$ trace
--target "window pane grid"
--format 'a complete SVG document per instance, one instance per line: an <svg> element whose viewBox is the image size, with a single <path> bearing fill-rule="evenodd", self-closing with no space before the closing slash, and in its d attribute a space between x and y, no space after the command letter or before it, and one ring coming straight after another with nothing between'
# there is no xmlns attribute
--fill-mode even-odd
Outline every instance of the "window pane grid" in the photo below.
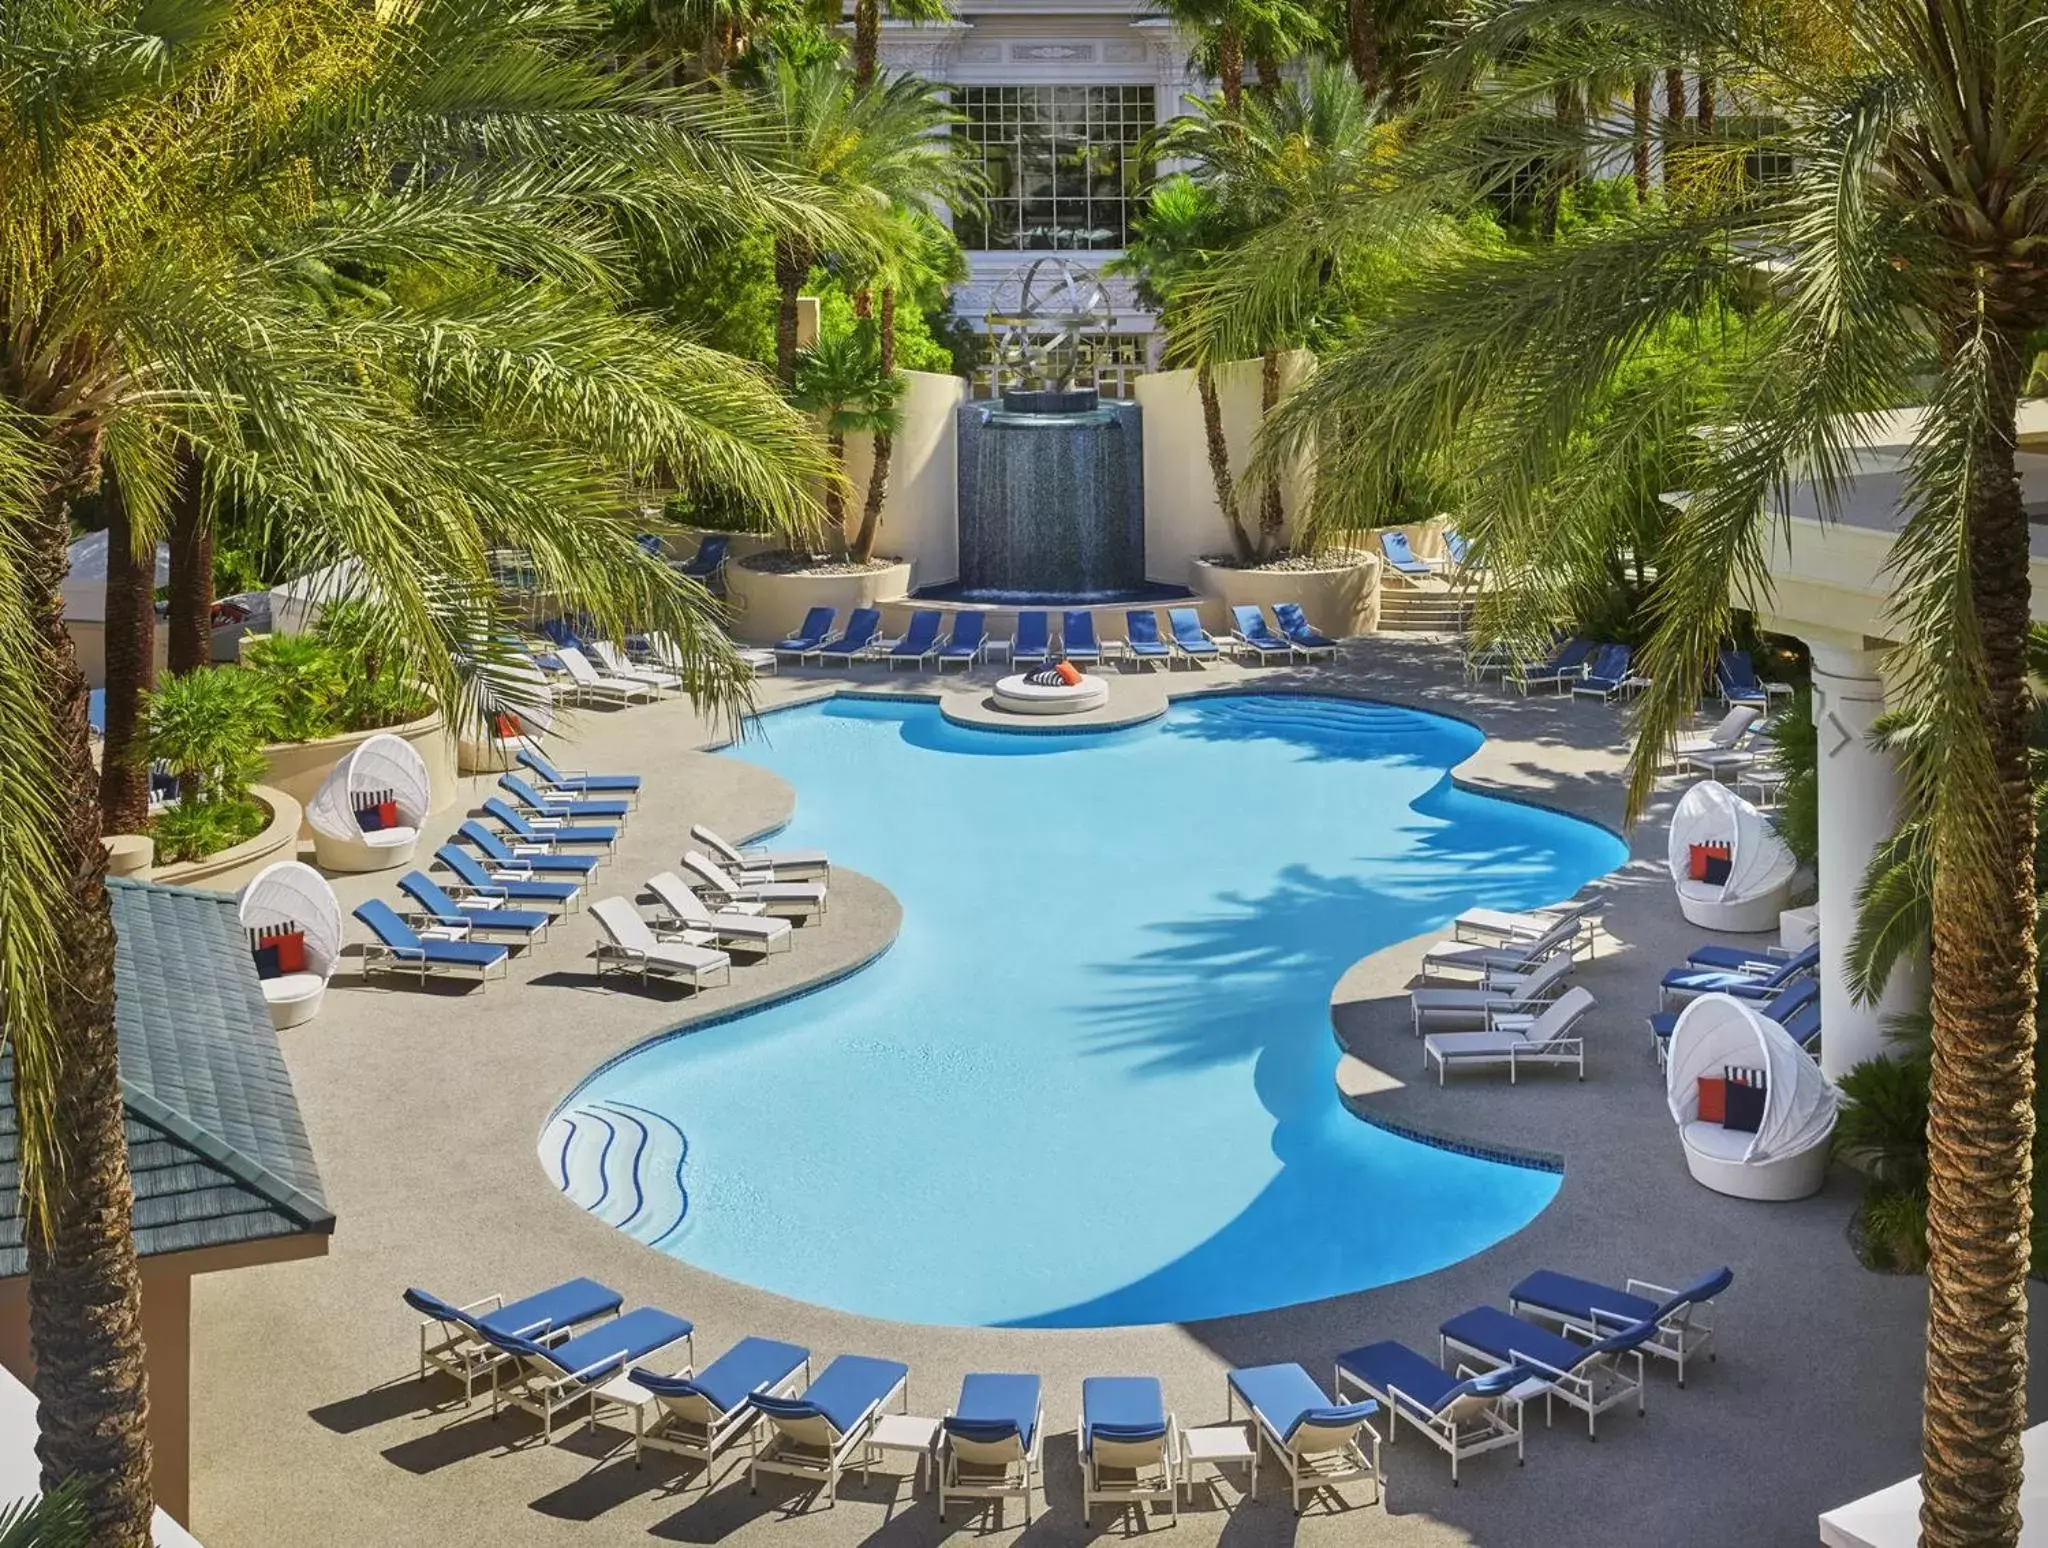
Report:
<svg viewBox="0 0 2048 1548"><path fill-rule="evenodd" d="M1154 89L1149 86L956 87L952 99L967 121L958 128L968 153L981 165L989 181L986 213L963 216L955 225L961 241L970 248L1023 250L1112 249L1126 246L1136 187L1143 181L1137 144L1154 124Z"/></svg>

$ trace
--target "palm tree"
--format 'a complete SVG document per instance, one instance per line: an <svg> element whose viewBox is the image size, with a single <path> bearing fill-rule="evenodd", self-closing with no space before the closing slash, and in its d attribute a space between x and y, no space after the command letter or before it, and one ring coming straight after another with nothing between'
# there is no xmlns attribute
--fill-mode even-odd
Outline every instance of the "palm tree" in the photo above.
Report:
<svg viewBox="0 0 2048 1548"><path fill-rule="evenodd" d="M843 220L848 234L840 249L861 264L883 255L898 212L965 206L978 195L979 173L961 155L948 129L958 119L927 82L903 75L862 88L844 65L828 59L803 63L777 58L766 66L761 84L741 99L762 141L781 168L818 188ZM800 229L778 235L773 255L777 293L776 362L779 381L794 384L798 354L798 301L804 280L828 247Z"/></svg>
<svg viewBox="0 0 2048 1548"><path fill-rule="evenodd" d="M2015 1542L2026 1388L2030 1154L2034 1127L2034 821L2028 769L2028 526L2015 469L2016 407L2032 338L2048 318L2048 27L2020 0L1947 0L1810 13L1723 0L1492 0L1478 7L1447 64L1493 70L1488 91L1418 142L1411 189L1438 199L1471 198L1560 144L1561 126L1531 105L1559 82L1625 78L1674 58L1712 59L1722 93L1746 113L1694 123L1692 156L1707 170L1733 166L1760 143L1795 168L1782 182L1688 176L1682 199L1541 247L1450 255L1280 407L1265 454L1316 448L1320 517L1369 525L1397 469L1420 454L1460 463L1470 475L1465 522L1507 573L1529 569L1645 492L1624 475L1583 481L1588 500L1561 524L1544 497L1563 470L1635 466L1646 436L1698 437L1691 498L1661 545L1631 795L1636 810L1731 621L1732 598L1766 593L1772 505L1790 481L1810 480L1832 506L1850 465L1860 410L1924 402L1922 427L1909 455L1893 562L1896 714L1941 755L1904 765L1932 859L1932 1027L1922 1541L1939 1546ZM1692 366L1634 416L1588 416L1645 338L1725 304L1749 323L1734 335L1702 327ZM1270 253L1250 255L1204 309L1220 343L1287 309ZM1271 239L1282 260L1400 222L1402 200L1365 198ZM1609 114L1579 127L1577 141L1616 163L1627 120ZM1704 411L1697 382L1716 381L1737 413ZM1767 137L1735 131L1767 113L1782 126Z"/></svg>
<svg viewBox="0 0 2048 1548"><path fill-rule="evenodd" d="M900 422L899 400L904 382L883 368L875 321L865 318L844 332L822 336L815 347L800 356L792 400L800 407L819 417L835 467L844 472L845 436L865 431L879 438L891 434ZM872 557L874 534L864 521L858 541L847 533L844 479L829 483L824 496L827 519L851 557L861 563Z"/></svg>
<svg viewBox="0 0 2048 1548"><path fill-rule="evenodd" d="M81 681L60 612L70 506L111 469L135 547L147 551L182 497L179 447L193 446L238 501L292 532L295 561L354 560L384 630L452 715L463 702L460 656L493 636L489 547L523 545L543 581L614 628L631 620L668 630L691 656L693 687L715 705L737 706L739 679L702 595L633 544L632 489L657 477L743 494L777 519L803 520L824 461L813 434L755 371L622 315L621 222L649 222L688 242L706 223L796 219L804 195L781 172L748 177L745 141L690 103L599 72L579 56L575 18L548 8L501 11L442 0L391 9L298 0L159 0L143 9L15 0L0 11L0 791L0 985L13 1064L44 1483L78 1480L96 1544L143 1545L149 1537L147 1405L112 985L113 945ZM309 274L382 280L346 311L308 299Z"/></svg>
<svg viewBox="0 0 2048 1548"><path fill-rule="evenodd" d="M1155 0L1155 10L1194 40L1196 65L1217 81L1224 104L1233 109L1242 106L1247 58L1259 69L1262 91L1278 85L1278 61L1296 57L1326 37L1320 18L1301 0Z"/></svg>
<svg viewBox="0 0 2048 1548"><path fill-rule="evenodd" d="M880 29L885 0L855 0L852 60L856 83L863 87L870 85L877 75ZM918 23L939 22L951 19L952 13L945 0L887 0L887 13L897 20Z"/></svg>
<svg viewBox="0 0 2048 1548"><path fill-rule="evenodd" d="M105 712L99 792L103 831L116 834L140 832L148 813L148 773L142 755L141 704L154 684L156 544L147 541L138 554L135 533L114 474L104 474L99 504L106 517L107 551L103 638Z"/></svg>

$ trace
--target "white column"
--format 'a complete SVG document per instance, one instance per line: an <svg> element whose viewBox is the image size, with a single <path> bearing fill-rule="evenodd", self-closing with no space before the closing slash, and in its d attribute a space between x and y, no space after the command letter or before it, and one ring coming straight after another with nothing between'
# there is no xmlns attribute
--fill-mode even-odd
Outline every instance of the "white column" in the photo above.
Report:
<svg viewBox="0 0 2048 1548"><path fill-rule="evenodd" d="M1818 915L1821 955L1822 1067L1832 1080L1870 1057L1890 1051L1882 1024L1912 1006L1920 975L1905 965L1895 972L1884 995L1874 1004L1859 1003L1850 992L1847 959L1856 921L1856 900L1872 850L1895 828L1900 782L1893 756L1872 744L1870 729L1885 707L1878 652L1810 641L1813 666L1813 712L1818 744Z"/></svg>

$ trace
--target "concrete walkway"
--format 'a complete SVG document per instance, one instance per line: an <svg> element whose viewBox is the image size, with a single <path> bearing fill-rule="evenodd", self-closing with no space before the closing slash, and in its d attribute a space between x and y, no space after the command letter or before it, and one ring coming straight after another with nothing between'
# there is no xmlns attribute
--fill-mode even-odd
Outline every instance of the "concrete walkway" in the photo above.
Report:
<svg viewBox="0 0 2048 1548"><path fill-rule="evenodd" d="M708 1493L695 1467L633 1466L615 1431L542 1445L524 1417L461 1411L448 1384L414 1382L415 1323L398 1292L414 1283L459 1300L585 1274L695 1320L700 1360L750 1332L909 1362L913 1411L943 1413L967 1369L1034 1370L1047 1379L1046 1508L1027 1530L1013 1502L1002 1529L1035 1542L1068 1544L1135 1525L1101 1512L1083 1529L1072 1431L1086 1374L1156 1372L1183 1424L1220 1420L1229 1366L1298 1359L1325 1380L1336 1351L1389 1336L1429 1350L1437 1323L1542 1266L1672 1281L1726 1261L1738 1278L1722 1309L1724 1355L1677 1392L1665 1366L1652 1374L1648 1417L1611 1413L1592 1446L1566 1409L1551 1432L1534 1421L1526 1469L1497 1454L1471 1463L1454 1493L1443 1457L1408 1431L1388 1453L1386 1506L1320 1499L1299 1522L1271 1493L1237 1507L1234 1489L1198 1496L1173 1539L1180 1544L1789 1544L1814 1542L1816 1512L1916 1470L1923 1282L1864 1273L1843 1237L1857 1189L1841 1174L1813 1201L1765 1207L1710 1195L1687 1179L1642 1025L1659 971L1699 937L1675 913L1655 822L1643 825L1584 982L1599 998L1584 1085L1547 1071L1515 1088L1483 1075L1424 1085L1401 992L1426 942L1417 940L1366 959L1332 986L1335 1035L1383 1077L1368 1102L1397 1121L1565 1156L1558 1199L1522 1233L1438 1274L1331 1301L1201 1325L1071 1331L924 1328L844 1316L712 1277L616 1233L557 1193L536 1155L549 1110L595 1066L648 1036L846 971L894 938L899 903L874 881L835 869L828 916L800 932L797 948L702 994L595 983L588 971L594 925L576 913L487 992L362 988L345 966L319 1020L282 1039L339 1225L329 1257L201 1279L194 1290L194 1530L212 1548L334 1543L456 1545L666 1541L907 1547L994 1529L989 1513L939 1523L933 1503L893 1476L844 1486L836 1509L771 1483L754 1497L725 1463ZM1458 777L1618 824L1623 726L1618 711L1462 685L1454 653L1439 644L1377 637L1316 672L1225 668L1117 679L1113 701L1125 708L1196 688L1323 686L1462 715L1490 736ZM579 717L567 762L646 773L647 793L594 893L626 892L678 859L692 821L750 834L786 820L797 793L759 767L699 750L721 733L676 702ZM842 679L795 673L762 684L764 708L856 683L863 691L934 692L934 679L868 669ZM997 671L943 684L950 710L971 716ZM344 907L394 890L389 876L338 880ZM1344 1229L1370 1228L1372 1200L1331 1201Z"/></svg>

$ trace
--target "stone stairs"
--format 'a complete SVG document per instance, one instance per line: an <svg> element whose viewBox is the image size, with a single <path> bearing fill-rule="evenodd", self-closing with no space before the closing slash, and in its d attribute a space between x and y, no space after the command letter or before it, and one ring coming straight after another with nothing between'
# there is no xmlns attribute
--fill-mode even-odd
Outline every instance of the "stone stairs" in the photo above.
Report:
<svg viewBox="0 0 2048 1548"><path fill-rule="evenodd" d="M1439 583L1432 585L1408 585L1388 580L1381 587L1379 628L1383 632L1461 634L1468 628L1473 601L1469 593L1452 589Z"/></svg>

